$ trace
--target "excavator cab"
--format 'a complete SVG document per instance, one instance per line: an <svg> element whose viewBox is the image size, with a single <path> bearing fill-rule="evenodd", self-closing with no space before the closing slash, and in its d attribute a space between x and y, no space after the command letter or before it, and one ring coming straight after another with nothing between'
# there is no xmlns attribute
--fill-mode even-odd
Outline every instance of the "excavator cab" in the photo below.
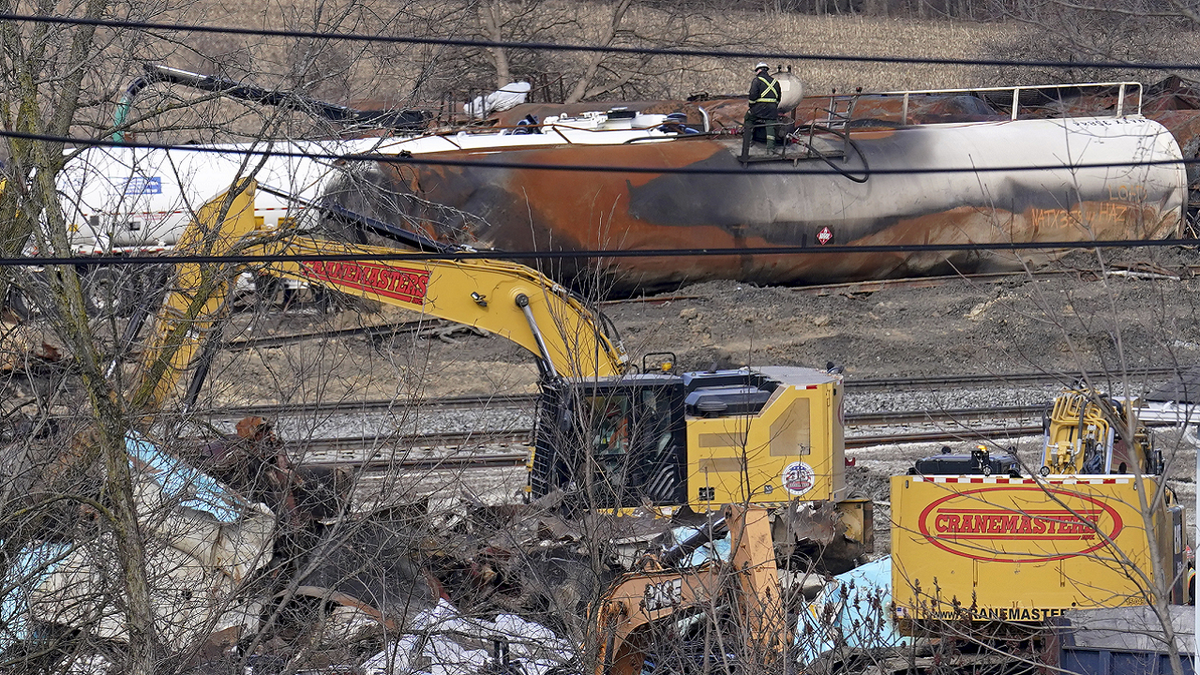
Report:
<svg viewBox="0 0 1200 675"><path fill-rule="evenodd" d="M686 426L684 416L684 385L681 377L659 374L635 374L618 378L560 379L545 384L540 404L530 487L533 497L545 496L555 489L583 498L593 509L622 509L643 506L676 506L686 502Z"/></svg>
<svg viewBox="0 0 1200 675"><path fill-rule="evenodd" d="M561 490L567 508L628 510L646 506L667 513L686 505L696 512L709 512L729 502L781 506L796 501L842 501L845 497L840 375L805 368L765 367L693 372L678 375L648 373L600 378L557 378L545 381L534 439L529 491L534 500Z"/></svg>

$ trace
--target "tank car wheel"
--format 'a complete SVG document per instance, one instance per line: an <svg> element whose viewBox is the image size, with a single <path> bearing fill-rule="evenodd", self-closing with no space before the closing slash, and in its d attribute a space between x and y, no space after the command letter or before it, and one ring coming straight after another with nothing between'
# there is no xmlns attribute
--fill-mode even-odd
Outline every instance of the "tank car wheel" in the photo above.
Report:
<svg viewBox="0 0 1200 675"><path fill-rule="evenodd" d="M89 315L96 317L110 315L126 317L131 314L136 304L128 285L135 281L113 268L100 268L92 271L82 278L84 298Z"/></svg>
<svg viewBox="0 0 1200 675"><path fill-rule="evenodd" d="M39 271L26 275L19 275L11 281L5 301L5 305L20 321L29 321L47 315L52 315L54 311L50 288L44 272Z"/></svg>

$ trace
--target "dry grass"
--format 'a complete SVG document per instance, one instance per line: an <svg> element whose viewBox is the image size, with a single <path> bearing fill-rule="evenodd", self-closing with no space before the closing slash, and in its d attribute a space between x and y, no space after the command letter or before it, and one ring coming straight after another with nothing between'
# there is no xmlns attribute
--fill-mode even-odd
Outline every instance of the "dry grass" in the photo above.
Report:
<svg viewBox="0 0 1200 675"><path fill-rule="evenodd" d="M847 16L815 16L750 12L711 12L686 15L634 6L624 24L636 33L617 42L623 45L682 46L741 51L860 56L931 57L954 59L1003 58L1063 58L1070 52L1054 45L1047 33L1027 25L904 20ZM463 99L468 88L490 88L490 66L482 53L453 48L326 41L299 45L294 40L199 34L191 37L185 47L159 48L156 58L209 73L219 65L265 86L307 87L314 95L337 101L382 100L405 105L429 105L451 92L451 99ZM319 30L387 35L470 37L478 16L459 5L429 0L390 1L363 6L350 2L324 4L321 21L313 20L311 5L280 3L200 2L177 15L180 21L200 20L210 25ZM811 94L862 89L869 91L1046 83L1087 79L1096 74L969 66L913 65L800 59L781 63L799 73ZM681 98L702 90L714 94L741 93L746 87L753 59L657 57L635 66L638 76L625 87L601 98ZM543 0L538 14L559 22L534 36L538 41L593 44L610 20L611 5L573 0ZM568 86L583 68L584 54L555 52L517 55L514 77L562 73ZM1195 35L1186 34L1171 40L1149 39L1154 51L1142 54L1140 60L1187 59L1196 47ZM1135 75L1148 82L1162 78L1166 73L1103 73L1104 79Z"/></svg>
<svg viewBox="0 0 1200 675"><path fill-rule="evenodd" d="M845 16L817 16L783 15L770 20L766 33L757 40L767 52L852 56L925 57L957 59L981 58L993 44L1021 30L1020 26L916 21ZM917 66L825 60L800 60L778 64L772 59L772 65L791 66L804 80L810 93L826 93L834 88L845 92L861 86L866 91L977 86L984 84L977 68L970 66ZM739 91L745 87L751 64L740 59L732 62L711 61L713 83L706 85L713 91ZM762 15L727 16L733 31L762 22Z"/></svg>
<svg viewBox="0 0 1200 675"><path fill-rule="evenodd" d="M845 16L770 15L757 12L722 12L709 19L696 16L684 17L643 8L634 10L627 22L649 42L671 44L670 30L685 22L690 46L710 45L716 48L743 51L844 55L978 58L1024 28L1012 25L925 22ZM824 92L832 88L878 90L984 85L986 81L976 67L900 66L885 64L799 60L789 63L810 85L810 91ZM745 87L751 63L749 59L663 58L649 74L661 83L663 97L683 97L700 90L713 93L739 92ZM388 62L375 53L358 54L360 46L344 43L326 48L344 55L340 60L348 64L348 71L338 89L350 97L377 97L383 93L399 94L410 88L402 81L382 82L380 74L410 79L418 76L417 63ZM573 3L576 23L549 31L548 36L561 43L589 43L609 21L608 6L589 3ZM288 47L266 41L238 50L229 38L202 37L200 41L211 42L217 55L256 54L263 69L275 72L289 60ZM290 23L277 5L256 6L248 3L233 5L224 21L209 6L207 20L234 25L284 25ZM567 74L578 70L583 56L567 53L546 54L545 61ZM400 12L393 6L377 14L388 17ZM547 11L560 12L562 3L547 3ZM417 10L417 16L428 15L429 10ZM395 26L386 32L402 32Z"/></svg>

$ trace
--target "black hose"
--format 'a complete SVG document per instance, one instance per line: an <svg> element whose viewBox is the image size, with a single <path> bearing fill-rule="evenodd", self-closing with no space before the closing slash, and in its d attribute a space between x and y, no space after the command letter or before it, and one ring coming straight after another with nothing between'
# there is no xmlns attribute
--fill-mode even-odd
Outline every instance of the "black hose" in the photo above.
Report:
<svg viewBox="0 0 1200 675"><path fill-rule="evenodd" d="M350 123L376 125L391 129L414 131L423 129L431 116L424 111L412 110L391 111L385 110L360 110L316 99L292 92L275 91L215 76L208 76L155 64L144 64L145 80L137 90L151 82L164 82L183 85L237 99L250 101L272 106L296 108L338 123ZM139 83L136 79L129 87L136 94L134 87Z"/></svg>
<svg viewBox="0 0 1200 675"><path fill-rule="evenodd" d="M824 131L839 137L847 144L854 149L862 161L864 175L860 178L853 175L841 167L837 166L831 159L809 144L808 151L814 154L836 172L854 182L860 184L866 183L870 176L870 171L867 159L855 141L850 137L848 132L839 132L830 128L811 125L811 129L817 131Z"/></svg>

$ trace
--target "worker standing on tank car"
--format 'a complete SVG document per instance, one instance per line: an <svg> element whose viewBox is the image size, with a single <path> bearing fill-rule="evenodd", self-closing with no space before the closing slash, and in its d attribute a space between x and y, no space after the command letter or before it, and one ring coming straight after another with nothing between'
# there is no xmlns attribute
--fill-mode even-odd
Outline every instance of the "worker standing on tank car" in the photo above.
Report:
<svg viewBox="0 0 1200 675"><path fill-rule="evenodd" d="M761 127L765 129L767 152L774 153L775 139L781 88L778 81L769 74L769 66L764 62L759 62L755 67L755 76L751 83L748 96L749 107L744 120L743 157L747 159L756 128Z"/></svg>

